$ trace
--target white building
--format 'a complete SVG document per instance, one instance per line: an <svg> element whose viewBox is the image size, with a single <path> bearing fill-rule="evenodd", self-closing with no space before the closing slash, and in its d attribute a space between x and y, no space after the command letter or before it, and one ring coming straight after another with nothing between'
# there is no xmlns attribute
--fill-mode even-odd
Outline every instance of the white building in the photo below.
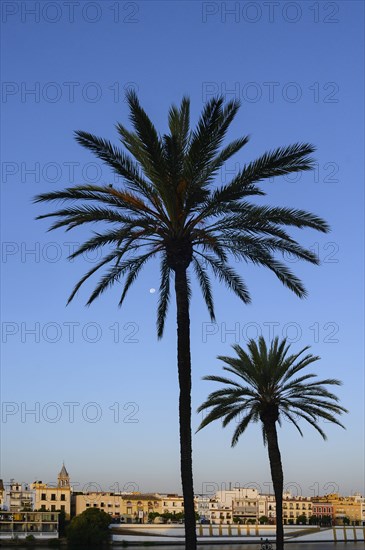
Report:
<svg viewBox="0 0 365 550"><path fill-rule="evenodd" d="M200 494L196 495L195 494L196 509L199 516L202 520L208 520L209 518L209 507L210 497L206 495Z"/></svg>
<svg viewBox="0 0 365 550"><path fill-rule="evenodd" d="M233 489L217 491L215 495L215 499L219 501L224 507L232 508L232 504L235 502L241 502L246 501L248 502L257 501L259 494L257 489L240 487L234 487Z"/></svg>
<svg viewBox="0 0 365 550"><path fill-rule="evenodd" d="M24 484L17 482L12 479L9 483L5 483L4 486L2 501L2 509L12 512L28 511L32 511L34 509L35 497L35 492L28 484Z"/></svg>
<svg viewBox="0 0 365 550"><path fill-rule="evenodd" d="M211 498L209 501L209 511L208 518L211 524L229 524L233 523L232 506L224 505L228 503L221 503L217 498Z"/></svg>

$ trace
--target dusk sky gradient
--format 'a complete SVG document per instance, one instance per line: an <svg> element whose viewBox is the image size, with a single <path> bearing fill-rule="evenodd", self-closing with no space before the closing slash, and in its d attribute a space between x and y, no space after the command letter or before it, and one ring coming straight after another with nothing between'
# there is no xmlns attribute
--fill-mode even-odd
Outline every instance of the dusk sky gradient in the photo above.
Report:
<svg viewBox="0 0 365 550"><path fill-rule="evenodd" d="M213 283L218 325L212 325L195 280L191 308L193 431L202 419L195 411L216 384L200 380L204 375L222 373L217 355L230 355L234 342L245 346L248 337L287 335L296 351L307 345L322 359L310 368L321 378L334 377L344 382L336 391L349 413L342 420L348 429L323 424L329 439L325 443L311 426L303 426L304 438L285 421L279 432L286 486L295 494L312 495L337 490L343 494L364 493L364 162L364 38L364 3L359 1L333 2L201 2L197 1L77 2L72 7L66 2L2 2L2 244L1 477L6 480L54 482L64 460L75 488L82 490L91 481L106 489L137 488L141 491L181 492L179 462L178 409L175 305L171 302L164 339L156 340L156 309L158 300L159 270L157 262L149 263L132 288L122 309L117 309L121 287L116 285L87 309L84 305L97 279L84 286L68 308L65 304L74 284L101 256L69 262L66 255L91 234L92 227L47 233L49 221L35 221L36 216L51 209L51 205L32 205L33 195L79 183L95 182L117 184L110 170L73 140L74 130L85 130L117 143L116 121L130 126L124 92L132 86L161 134L167 130L167 109L187 94L191 99L193 127L206 101L214 94L240 98L243 104L228 134L228 141L249 133L251 140L220 173L216 184L227 182L240 167L268 150L298 142L310 142L316 146L317 170L260 184L268 195L257 200L258 204L283 205L310 210L327 220L332 230L326 235L309 230L290 233L319 253L321 266L287 262L304 282L309 296L301 301L266 270L248 264L236 265L250 289L253 304L246 306L217 281ZM229 446L234 426L223 430L218 422L193 436L193 463L196 493L230 482L269 491L271 477L259 425L251 426L234 449Z"/></svg>

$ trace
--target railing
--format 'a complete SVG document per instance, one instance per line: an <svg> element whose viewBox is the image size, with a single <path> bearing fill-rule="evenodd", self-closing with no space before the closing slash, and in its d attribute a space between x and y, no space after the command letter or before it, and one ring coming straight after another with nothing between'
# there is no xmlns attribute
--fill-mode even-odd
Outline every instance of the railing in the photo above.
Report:
<svg viewBox="0 0 365 550"><path fill-rule="evenodd" d="M272 542L271 544L267 538L266 538L265 542L261 537L260 548L262 550L273 550L273 547Z"/></svg>
<svg viewBox="0 0 365 550"><path fill-rule="evenodd" d="M260 544L271 544L275 549L275 525L267 526L257 525L244 525L230 524L212 525L201 524L197 526L197 535L200 539L211 538L217 539L221 538L227 541L232 537L236 538L241 536L243 540L249 540L254 541ZM132 540L136 537L143 541L145 537L154 538L165 541L169 539L174 540L184 538L184 525L155 524L113 524L110 527L114 541L125 540ZM352 527L338 527L321 530L317 527L309 526L296 526L284 526L284 535L286 539L298 538L310 542L316 540L335 542L350 541L364 541L365 531L365 526ZM259 549L262 550L272 550L271 546Z"/></svg>

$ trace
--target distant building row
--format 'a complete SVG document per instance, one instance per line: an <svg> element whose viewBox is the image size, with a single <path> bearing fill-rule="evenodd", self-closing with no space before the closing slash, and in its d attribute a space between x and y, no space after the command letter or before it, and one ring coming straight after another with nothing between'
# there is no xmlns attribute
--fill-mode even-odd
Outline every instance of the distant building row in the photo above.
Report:
<svg viewBox="0 0 365 550"><path fill-rule="evenodd" d="M15 521L15 514L23 513L25 522L27 512L51 513L64 512L67 519L90 508L97 508L111 515L115 521L123 523L146 523L153 520L180 518L184 511L182 496L174 494L146 493L89 492L87 493L73 492L68 472L63 464L56 487L37 481L29 485L21 484L12 481L4 486L0 479L0 532L9 528L9 521ZM234 488L230 490L218 491L214 496L198 495L195 498L196 511L201 521L214 524L253 523L264 522L275 523L276 515L275 497L271 494L260 494L257 489L247 488ZM365 525L365 498L359 495L343 497L337 494L331 494L319 497L298 497L285 493L283 499L283 524L315 522L333 525L347 523L361 525ZM53 529L57 517L45 514L46 529ZM41 515L36 518L38 530L42 528Z"/></svg>

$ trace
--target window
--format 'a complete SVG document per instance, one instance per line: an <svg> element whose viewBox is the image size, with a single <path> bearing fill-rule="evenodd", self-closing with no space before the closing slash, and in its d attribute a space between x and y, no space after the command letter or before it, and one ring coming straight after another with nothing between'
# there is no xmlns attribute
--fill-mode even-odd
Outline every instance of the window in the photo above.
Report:
<svg viewBox="0 0 365 550"><path fill-rule="evenodd" d="M41 495L41 500L46 500L46 495L47 494L43 493Z"/></svg>
<svg viewBox="0 0 365 550"><path fill-rule="evenodd" d="M65 494L61 494L60 499L61 501L65 501L66 499L66 498Z"/></svg>
<svg viewBox="0 0 365 550"><path fill-rule="evenodd" d="M100 506L103 507L105 507L105 503L103 502L101 502Z"/></svg>
<svg viewBox="0 0 365 550"><path fill-rule="evenodd" d="M90 503L86 503L86 507L90 507Z"/></svg>
<svg viewBox="0 0 365 550"><path fill-rule="evenodd" d="M56 511L56 509L55 505L51 505L51 511Z"/></svg>
<svg viewBox="0 0 365 550"><path fill-rule="evenodd" d="M51 500L54 501L56 500L56 494L52 493L51 496Z"/></svg>
<svg viewBox="0 0 365 550"><path fill-rule="evenodd" d="M61 511L65 511L65 505L61 505L60 507Z"/></svg>
<svg viewBox="0 0 365 550"><path fill-rule="evenodd" d="M127 514L132 514L132 507L127 507Z"/></svg>

